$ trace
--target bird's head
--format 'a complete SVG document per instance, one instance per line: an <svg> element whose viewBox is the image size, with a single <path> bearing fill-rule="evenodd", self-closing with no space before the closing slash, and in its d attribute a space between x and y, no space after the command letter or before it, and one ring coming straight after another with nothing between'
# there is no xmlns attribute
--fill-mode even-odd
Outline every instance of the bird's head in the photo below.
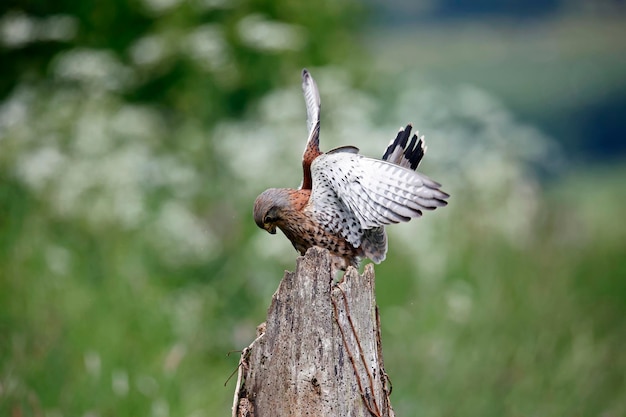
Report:
<svg viewBox="0 0 626 417"><path fill-rule="evenodd" d="M268 189L258 196L254 204L253 213L255 222L257 226L265 230L271 234L275 234L277 225L282 219L283 210L287 207L289 203L288 196L285 189Z"/></svg>

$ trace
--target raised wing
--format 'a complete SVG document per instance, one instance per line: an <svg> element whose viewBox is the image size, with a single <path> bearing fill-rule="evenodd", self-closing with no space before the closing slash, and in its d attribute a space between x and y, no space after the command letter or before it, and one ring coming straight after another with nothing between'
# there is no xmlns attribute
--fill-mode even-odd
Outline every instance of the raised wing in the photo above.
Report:
<svg viewBox="0 0 626 417"><path fill-rule="evenodd" d="M318 88L314 80L310 74L306 69L303 69L302 74L302 87L306 105L307 117L307 126L309 137L307 142L311 142L312 137L315 133L315 129L320 123L320 115L321 101ZM316 135L320 135L318 131Z"/></svg>
<svg viewBox="0 0 626 417"><path fill-rule="evenodd" d="M306 145L304 150L302 163L303 167L303 180L300 189L312 189L312 179L310 167L312 163L321 153L319 149L320 117L320 108L321 104L319 92L315 81L307 70L303 68L302 77L302 87L306 105L308 137Z"/></svg>
<svg viewBox="0 0 626 417"><path fill-rule="evenodd" d="M314 161L311 167L313 186L310 203L315 211L327 209L323 205L326 195L334 194L343 205L352 212L363 230L375 228L393 223L404 222L422 215L422 210L431 210L446 205L449 195L440 190L441 185L421 174L386 161L368 158L358 154L337 152L320 156Z"/></svg>

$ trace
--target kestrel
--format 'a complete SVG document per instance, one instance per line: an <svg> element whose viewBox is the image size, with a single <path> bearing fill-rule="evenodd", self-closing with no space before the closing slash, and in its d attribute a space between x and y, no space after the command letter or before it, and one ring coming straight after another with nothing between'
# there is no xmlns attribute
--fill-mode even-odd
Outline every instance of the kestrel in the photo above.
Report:
<svg viewBox="0 0 626 417"><path fill-rule="evenodd" d="M254 219L257 225L272 234L279 228L302 256L312 246L324 247L330 251L334 268L344 270L349 266L357 267L362 258L368 258L377 263L384 261L387 250L387 238L384 226L394 223L407 222L412 218L421 216L423 210L432 210L446 205L449 195L440 190L440 184L415 171L426 150L423 138L415 134L411 137L412 125L408 125L399 131L395 139L390 142L381 160L360 155L357 147L343 146L324 153L319 150L320 114L320 96L315 82L306 68L302 73L302 84L307 113L308 138L303 156L303 181L298 189L286 188L271 188L259 195L254 204Z"/></svg>

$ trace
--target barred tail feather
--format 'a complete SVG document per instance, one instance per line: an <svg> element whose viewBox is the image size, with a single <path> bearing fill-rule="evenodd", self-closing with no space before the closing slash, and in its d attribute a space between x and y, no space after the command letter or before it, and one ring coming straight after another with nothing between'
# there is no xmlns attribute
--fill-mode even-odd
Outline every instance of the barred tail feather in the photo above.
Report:
<svg viewBox="0 0 626 417"><path fill-rule="evenodd" d="M419 137L419 131L411 137L412 124L408 124L405 128L400 129L395 139L390 142L382 158L384 160L409 169L416 170L427 149L424 142L424 137ZM409 143L409 136L411 139Z"/></svg>

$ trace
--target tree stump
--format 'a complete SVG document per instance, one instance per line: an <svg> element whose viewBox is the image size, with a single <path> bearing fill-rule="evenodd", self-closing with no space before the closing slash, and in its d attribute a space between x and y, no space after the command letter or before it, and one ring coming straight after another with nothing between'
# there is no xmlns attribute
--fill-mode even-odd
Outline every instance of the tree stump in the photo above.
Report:
<svg viewBox="0 0 626 417"><path fill-rule="evenodd" d="M233 407L232 417L330 416L366 416L393 417L394 413L389 400L391 387L383 366L383 358L380 337L380 323L374 293L374 267L369 263L361 276L355 268L349 268L339 283L334 283L329 252L323 249L313 247L302 257L298 258L296 272L286 272L272 300L265 325L259 326L257 339L242 353Z"/></svg>

